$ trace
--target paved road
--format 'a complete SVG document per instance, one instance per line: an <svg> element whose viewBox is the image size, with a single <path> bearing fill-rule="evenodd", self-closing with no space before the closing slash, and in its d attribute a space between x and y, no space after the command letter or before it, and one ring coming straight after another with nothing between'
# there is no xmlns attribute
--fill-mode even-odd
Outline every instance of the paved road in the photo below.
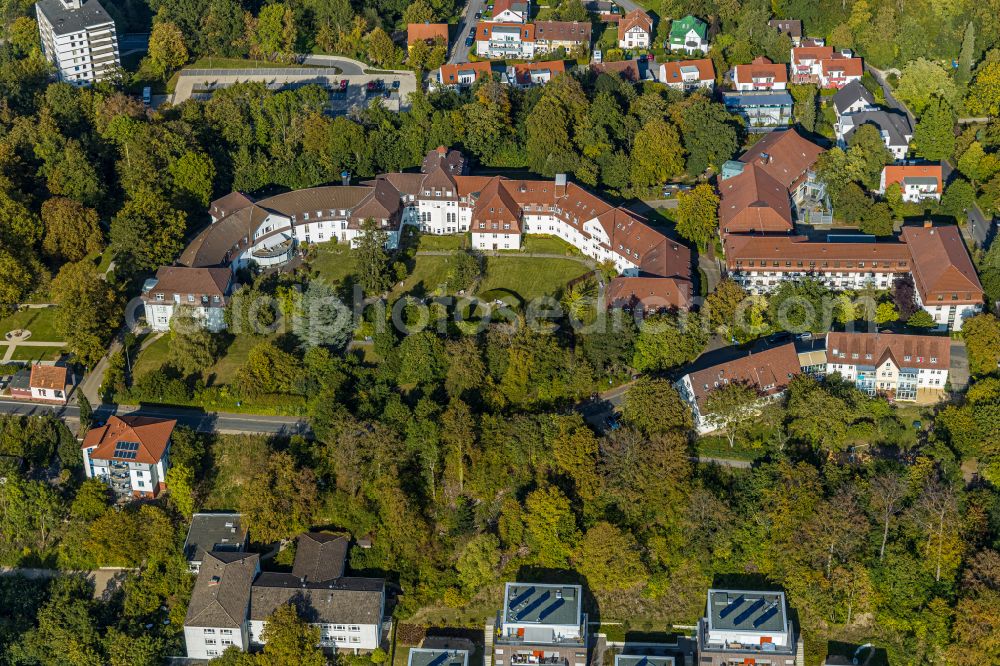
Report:
<svg viewBox="0 0 1000 666"><path fill-rule="evenodd" d="M468 62L470 49L465 43L470 31L476 26L475 14L484 10L487 3L483 0L468 0L459 20L457 30L452 39L452 51L447 62L453 64Z"/></svg>
<svg viewBox="0 0 1000 666"><path fill-rule="evenodd" d="M322 55L302 55L302 64L323 67L334 67L344 74L353 75L361 75L365 73L366 65L362 62L340 56Z"/></svg>
<svg viewBox="0 0 1000 666"><path fill-rule="evenodd" d="M296 417L266 416L220 412L206 412L189 408L124 406L104 404L95 409L95 419L102 420L112 415L136 414L160 418L177 419L178 423L200 432L242 433L291 435L295 434L310 435L311 431L305 419ZM74 429L79 427L79 408L75 405L55 406L0 399L0 414L38 415L52 413L65 420Z"/></svg>
<svg viewBox="0 0 1000 666"><path fill-rule="evenodd" d="M48 579L68 575L81 574L94 584L93 599L99 599L103 597L111 584L116 578L123 577L125 573L133 569L115 568L102 568L90 571L67 571L48 569L9 567L0 567L0 576L13 576L18 575L30 579Z"/></svg>
<svg viewBox="0 0 1000 666"><path fill-rule="evenodd" d="M916 120L914 116L904 104L894 97L892 90L885 78L885 73L882 71L870 66L866 61L864 64L864 69L871 73L881 87L883 91L886 103L890 107L898 110L906 114L913 128L916 124Z"/></svg>
<svg viewBox="0 0 1000 666"><path fill-rule="evenodd" d="M345 111L353 106L367 103L371 99L366 96L365 87L369 81L383 80L388 88L394 81L399 83L398 92L393 94L391 99L382 99L390 110L406 110L409 105L409 96L416 90L416 79L413 72L398 71L385 74L348 73L342 70L343 62L328 56L331 63L329 67L250 69L187 69L180 72L171 101L175 106L192 97L202 98L210 95L212 91L230 86L240 82L256 81L264 83L273 90L296 85L317 84L329 89L337 88L343 79L350 83L345 97L331 97L331 107L336 111ZM352 72L357 65L351 64Z"/></svg>
<svg viewBox="0 0 1000 666"><path fill-rule="evenodd" d="M967 212L967 223L962 229L969 237L976 246L983 248L987 248L993 236L992 231L994 224L993 219L985 215L978 206L974 204L972 208Z"/></svg>

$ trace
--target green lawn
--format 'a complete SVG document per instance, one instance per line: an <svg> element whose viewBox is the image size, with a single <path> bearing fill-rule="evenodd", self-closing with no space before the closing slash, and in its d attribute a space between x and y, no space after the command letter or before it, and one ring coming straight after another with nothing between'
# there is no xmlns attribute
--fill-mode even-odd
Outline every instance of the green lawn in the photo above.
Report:
<svg viewBox="0 0 1000 666"><path fill-rule="evenodd" d="M566 259L551 259L502 256L498 257L487 257L486 275L479 286L480 293L496 289L505 289L516 293L526 301L545 295L552 296L563 289L567 282L588 272L587 268L577 261Z"/></svg>
<svg viewBox="0 0 1000 666"><path fill-rule="evenodd" d="M448 268L449 256L416 256L414 268L412 272L403 283L402 287L397 287L393 292L398 294L409 293L420 296L435 293L440 285L447 285L443 292L448 293L453 289L447 288Z"/></svg>
<svg viewBox="0 0 1000 666"><path fill-rule="evenodd" d="M64 349L60 346L27 346L21 345L16 347L11 358L12 361L26 361L30 362L41 361L52 361L57 360L61 355ZM4 345L2 348L5 353L7 347Z"/></svg>
<svg viewBox="0 0 1000 666"><path fill-rule="evenodd" d="M466 245L467 239L467 234L455 235L434 235L426 234L419 236L418 245L417 244L418 251L444 251L460 249Z"/></svg>
<svg viewBox="0 0 1000 666"><path fill-rule="evenodd" d="M764 451L757 449L750 449L741 447L738 442L733 448L729 447L728 441L725 437L719 436L704 436L699 438L696 445L697 451L700 456L718 458L742 460L754 460L764 455Z"/></svg>
<svg viewBox="0 0 1000 666"><path fill-rule="evenodd" d="M316 245L311 265L312 269L318 272L320 276L330 283L334 283L342 281L354 272L356 263L355 255L346 244L325 243Z"/></svg>
<svg viewBox="0 0 1000 666"><path fill-rule="evenodd" d="M137 377L157 369L167 360L169 348L169 334L165 334L161 338L149 345L146 349L142 350L134 360L133 371L133 377Z"/></svg>
<svg viewBox="0 0 1000 666"><path fill-rule="evenodd" d="M567 242L555 236L545 235L532 235L523 237L522 248L522 252L534 253L561 254L571 256L582 256L582 254L578 249Z"/></svg>
<svg viewBox="0 0 1000 666"><path fill-rule="evenodd" d="M56 331L55 322L56 310L55 306L46 308L34 308L24 309L0 320L0 336L12 330L27 329L31 331L30 341L61 341L61 337Z"/></svg>
<svg viewBox="0 0 1000 666"><path fill-rule="evenodd" d="M300 68L303 66L296 63L285 63L262 60L231 58L205 57L199 59L184 68L187 69L263 69L286 68Z"/></svg>
<svg viewBox="0 0 1000 666"><path fill-rule="evenodd" d="M204 370L202 374L208 386L217 386L231 382L236 372L245 362L250 350L255 344L264 339L241 335L235 337L214 365ZM169 341L170 335L166 334L143 350L134 361L133 370L133 377L141 376L159 368L167 361L169 350Z"/></svg>

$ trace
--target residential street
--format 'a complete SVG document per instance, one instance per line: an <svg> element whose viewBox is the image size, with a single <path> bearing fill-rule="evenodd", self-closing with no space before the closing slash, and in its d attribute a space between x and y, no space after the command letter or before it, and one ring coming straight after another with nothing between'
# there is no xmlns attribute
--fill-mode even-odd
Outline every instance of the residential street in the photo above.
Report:
<svg viewBox="0 0 1000 666"><path fill-rule="evenodd" d="M486 0L469 0L464 9L452 39L452 49L447 63L454 64L468 62L469 58L470 47L466 46L465 42L471 29L475 27L476 23L475 14L485 10Z"/></svg>

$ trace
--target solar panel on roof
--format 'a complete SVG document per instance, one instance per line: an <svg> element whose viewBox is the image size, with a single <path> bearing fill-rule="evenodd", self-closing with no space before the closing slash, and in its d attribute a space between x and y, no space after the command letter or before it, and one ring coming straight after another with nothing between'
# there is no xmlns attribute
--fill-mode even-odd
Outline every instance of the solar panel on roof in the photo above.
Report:
<svg viewBox="0 0 1000 666"><path fill-rule="evenodd" d="M525 591L513 598L509 603L509 608L513 609L528 599L533 594L535 590L534 586L529 586ZM516 588L513 590L516 591Z"/></svg>
<svg viewBox="0 0 1000 666"><path fill-rule="evenodd" d="M750 617L766 603L764 599L762 598L757 600L752 604L738 616L734 619L734 625L739 625L746 621Z"/></svg>
<svg viewBox="0 0 1000 666"><path fill-rule="evenodd" d="M734 600L725 608L720 612L720 618L725 618L734 611L737 607L743 603L746 598L742 594ZM707 383L706 386L707 389Z"/></svg>
<svg viewBox="0 0 1000 666"><path fill-rule="evenodd" d="M565 600L561 598L558 598L551 604L540 612L539 617L539 621L543 621L547 617L564 605Z"/></svg>
<svg viewBox="0 0 1000 666"><path fill-rule="evenodd" d="M777 606L775 605L768 609L756 619L753 623L754 628L758 628L764 624L768 620L778 612Z"/></svg>
<svg viewBox="0 0 1000 666"><path fill-rule="evenodd" d="M439 666L445 662L448 658L448 653L444 653L437 655L434 659L429 662L427 666Z"/></svg>
<svg viewBox="0 0 1000 666"><path fill-rule="evenodd" d="M550 591L545 591L518 613L521 618L526 617L550 598Z"/></svg>

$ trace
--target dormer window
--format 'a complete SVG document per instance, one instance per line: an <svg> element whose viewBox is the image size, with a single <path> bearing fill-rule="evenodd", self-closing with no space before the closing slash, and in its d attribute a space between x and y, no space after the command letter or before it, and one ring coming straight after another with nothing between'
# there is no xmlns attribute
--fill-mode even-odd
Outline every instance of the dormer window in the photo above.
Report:
<svg viewBox="0 0 1000 666"><path fill-rule="evenodd" d="M912 357L909 355L905 355L904 357L904 361L907 362L911 361Z"/></svg>
<svg viewBox="0 0 1000 666"><path fill-rule="evenodd" d="M310 216L308 212L304 213L303 214L303 219L305 220L309 220L310 218Z"/></svg>
<svg viewBox="0 0 1000 666"><path fill-rule="evenodd" d="M937 357L931 357L930 359L930 363L935 364L937 363Z"/></svg>

